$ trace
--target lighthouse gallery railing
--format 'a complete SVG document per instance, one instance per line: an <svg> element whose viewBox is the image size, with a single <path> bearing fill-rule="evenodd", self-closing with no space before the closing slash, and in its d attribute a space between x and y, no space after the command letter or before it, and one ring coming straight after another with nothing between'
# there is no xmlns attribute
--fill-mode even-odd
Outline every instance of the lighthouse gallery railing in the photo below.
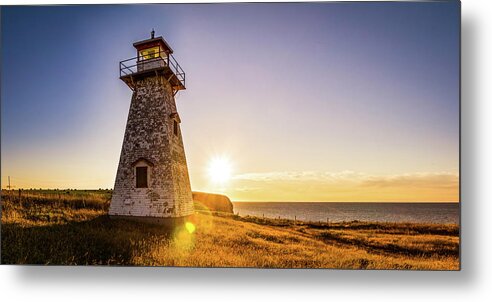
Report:
<svg viewBox="0 0 492 302"><path fill-rule="evenodd" d="M161 51L160 52L154 53L154 57L150 57L140 56L121 61L119 65L120 69L120 77L135 74L144 71L150 70L156 68L164 67L168 66L175 75L179 81L181 81L182 85L185 86L185 72L176 60L171 54L166 54Z"/></svg>

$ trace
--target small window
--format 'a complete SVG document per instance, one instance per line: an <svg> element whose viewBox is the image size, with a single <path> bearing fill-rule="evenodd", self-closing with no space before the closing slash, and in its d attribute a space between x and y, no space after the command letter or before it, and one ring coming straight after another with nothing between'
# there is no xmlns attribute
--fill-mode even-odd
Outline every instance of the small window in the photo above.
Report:
<svg viewBox="0 0 492 302"><path fill-rule="evenodd" d="M146 188L148 187L147 178L147 167L136 167L136 187L139 188Z"/></svg>
<svg viewBox="0 0 492 302"><path fill-rule="evenodd" d="M177 137L178 133L178 124L176 120L174 120L173 122L174 128L173 126L174 135L176 135Z"/></svg>

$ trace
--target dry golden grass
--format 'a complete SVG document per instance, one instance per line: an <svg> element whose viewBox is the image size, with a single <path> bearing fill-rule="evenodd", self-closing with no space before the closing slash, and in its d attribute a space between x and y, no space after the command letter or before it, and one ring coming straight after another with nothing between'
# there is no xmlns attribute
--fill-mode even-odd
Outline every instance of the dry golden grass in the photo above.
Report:
<svg viewBox="0 0 492 302"><path fill-rule="evenodd" d="M64 199L40 193L19 200L17 196L5 201L2 214L2 263L28 264L117 265L131 265L217 267L305 268L378 269L459 270L459 231L457 225L432 225L353 222L349 223L323 224L296 223L288 220L277 220L200 212L190 218L187 225L171 230L156 226L127 221L109 219L106 214L109 197L106 193L94 192Z"/></svg>

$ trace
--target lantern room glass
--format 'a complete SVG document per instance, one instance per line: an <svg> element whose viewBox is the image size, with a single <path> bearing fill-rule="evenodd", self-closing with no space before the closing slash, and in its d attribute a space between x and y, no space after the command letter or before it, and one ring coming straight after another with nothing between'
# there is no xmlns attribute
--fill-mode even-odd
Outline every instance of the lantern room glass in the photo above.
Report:
<svg viewBox="0 0 492 302"><path fill-rule="evenodd" d="M152 59L159 58L166 58L166 56L165 52L162 51L159 46L155 46L157 47L153 47L145 49L139 51L139 61Z"/></svg>

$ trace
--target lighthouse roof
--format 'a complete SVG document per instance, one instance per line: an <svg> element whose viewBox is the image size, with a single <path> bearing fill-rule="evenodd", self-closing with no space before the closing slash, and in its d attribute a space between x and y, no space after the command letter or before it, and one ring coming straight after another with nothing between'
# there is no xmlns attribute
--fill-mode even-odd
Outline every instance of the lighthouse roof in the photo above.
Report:
<svg viewBox="0 0 492 302"><path fill-rule="evenodd" d="M156 46L160 46L169 53L173 53L172 49L162 36L158 37L140 41L133 43L133 46L139 50L149 47Z"/></svg>

